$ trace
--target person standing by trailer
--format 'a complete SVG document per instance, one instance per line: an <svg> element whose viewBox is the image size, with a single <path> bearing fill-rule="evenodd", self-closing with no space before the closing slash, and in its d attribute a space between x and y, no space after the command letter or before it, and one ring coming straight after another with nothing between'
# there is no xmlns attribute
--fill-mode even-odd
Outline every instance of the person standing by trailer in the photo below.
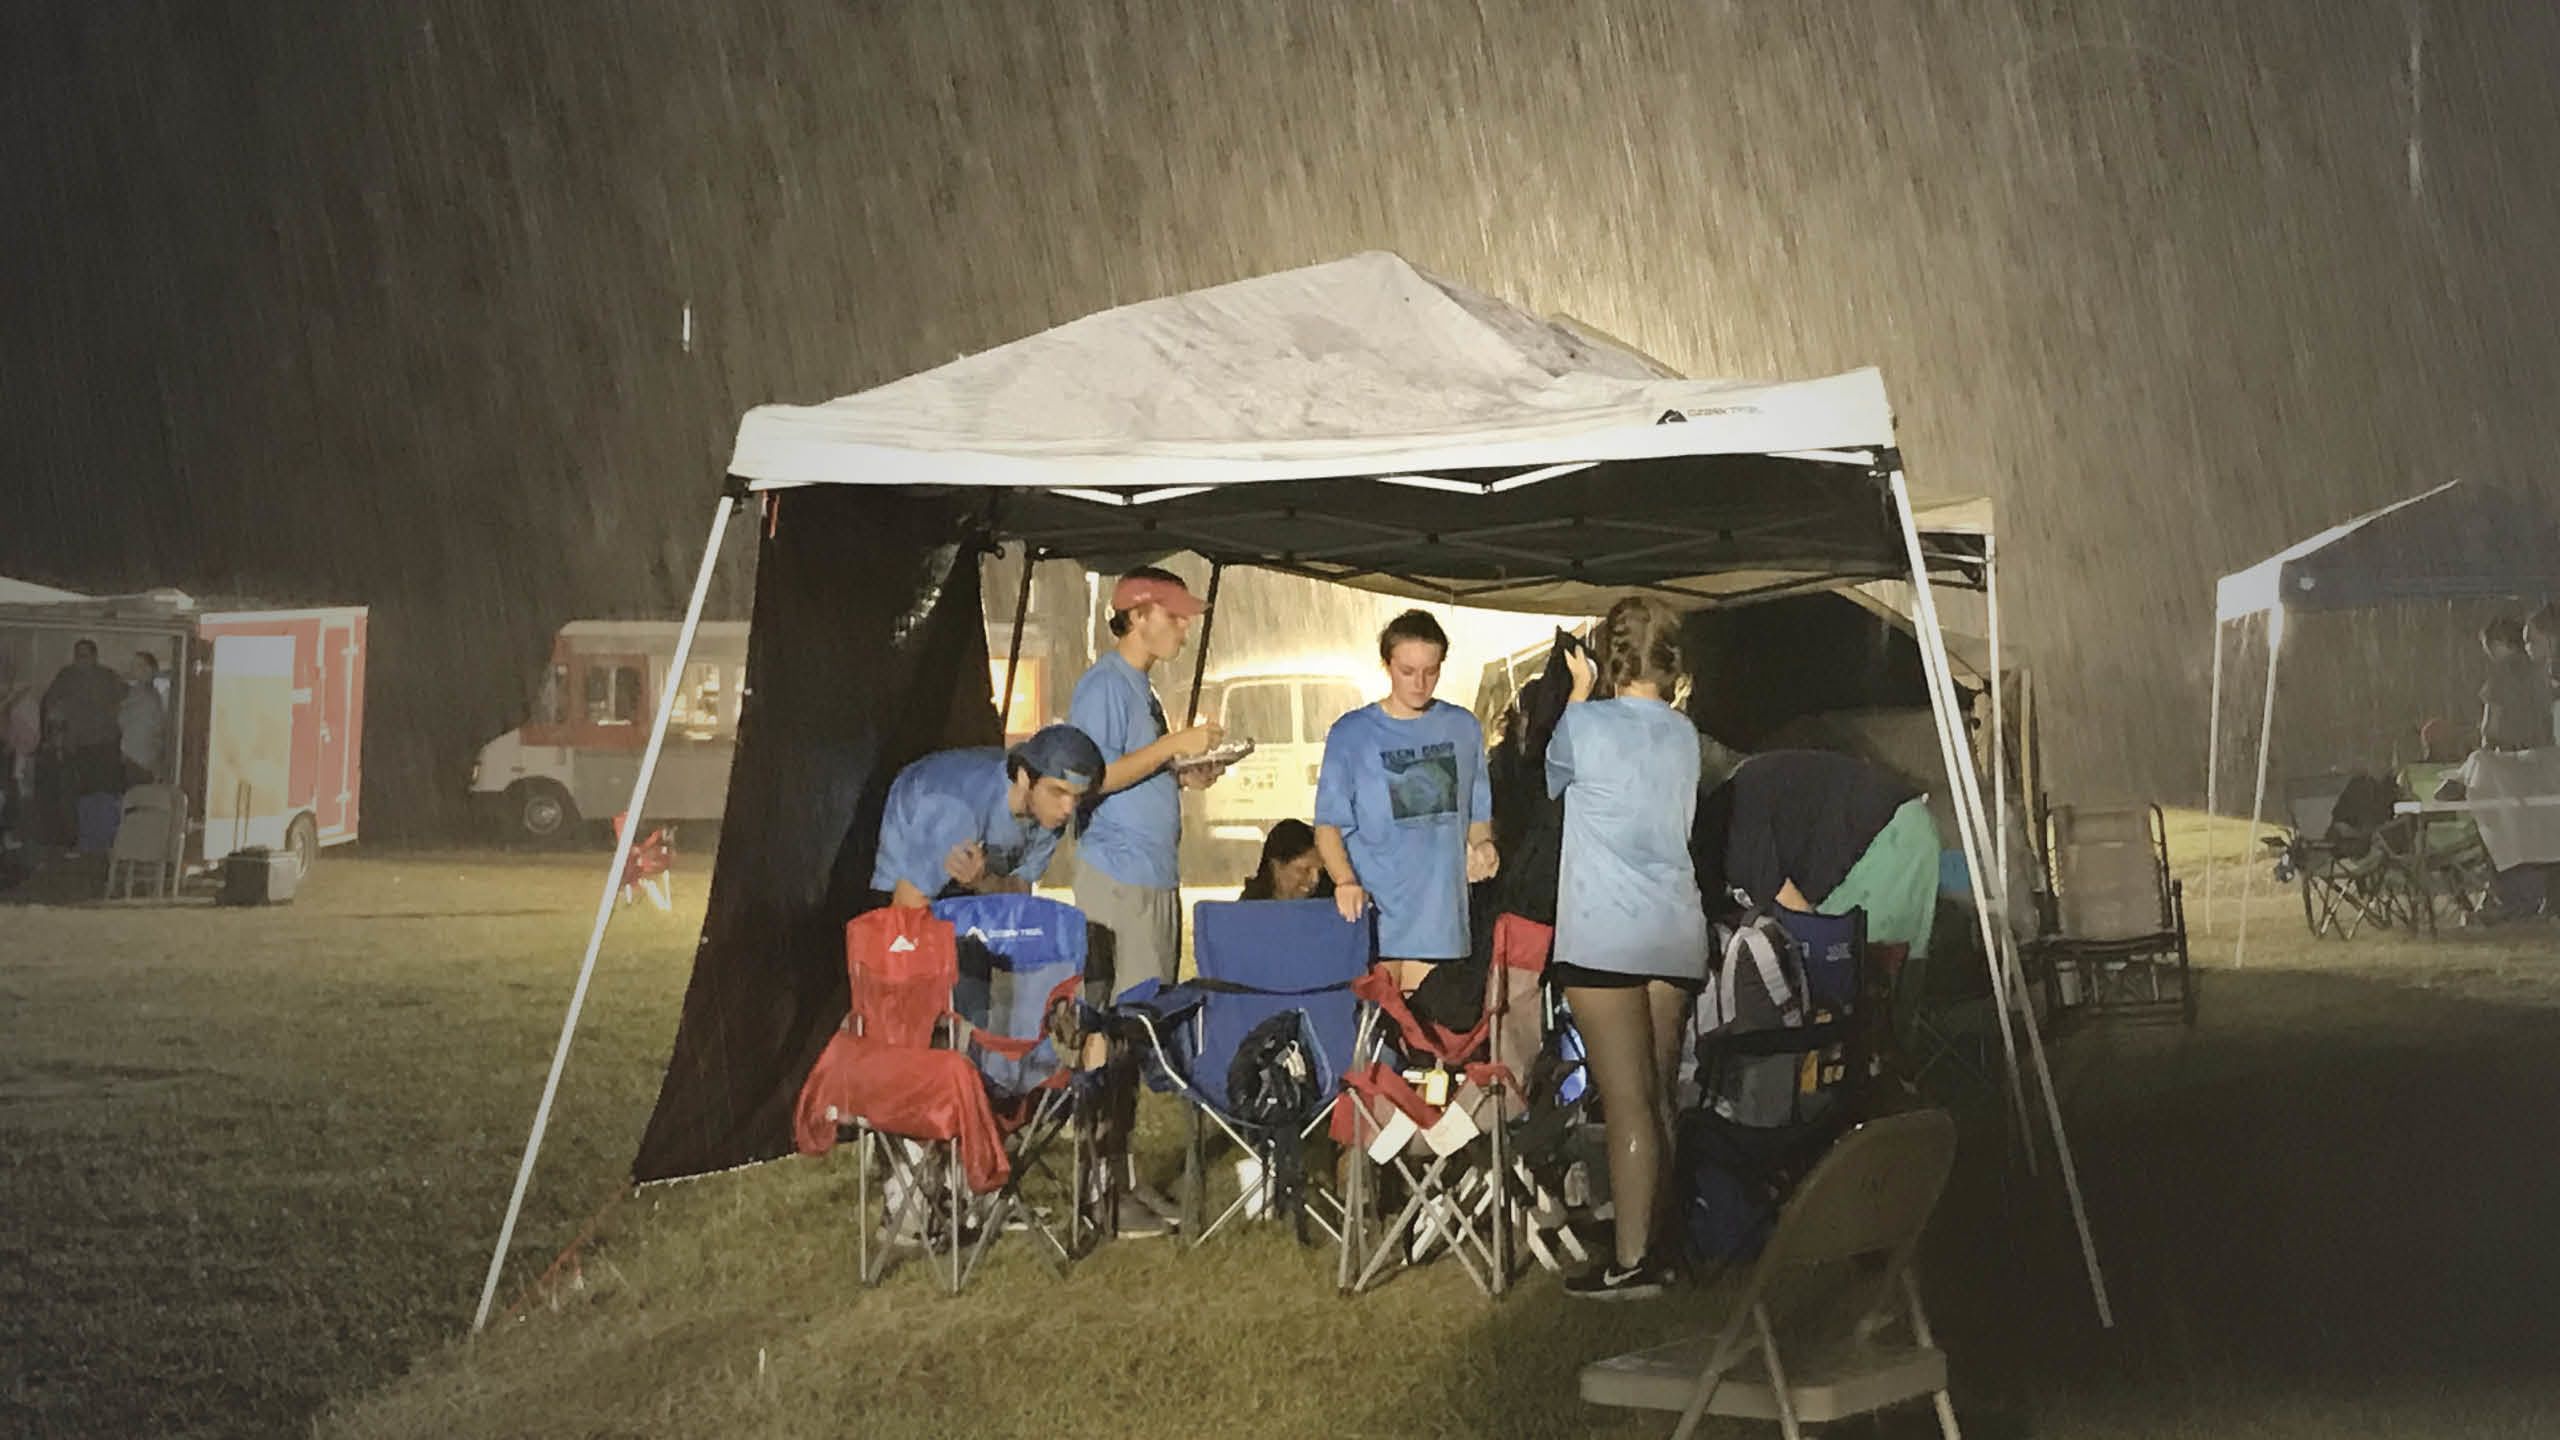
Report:
<svg viewBox="0 0 2560 1440"><path fill-rule="evenodd" d="M1706 973L1710 939L1688 845L1697 802L1701 756L1695 727L1673 703L1682 680L1677 615L1656 599L1629 597L1611 608L1596 638L1597 660L1577 646L1567 652L1571 694L1543 755L1548 791L1565 801L1550 982L1561 988L1581 1033L1593 1081L1608 1118L1609 1171L1616 1211L1615 1255L1565 1282L1568 1295L1599 1300L1642 1298L1661 1293L1670 1269L1654 1250L1666 1234L1671 1187L1664 1182L1672 1147L1671 1095L1683 1018Z"/></svg>
<svg viewBox="0 0 2560 1440"><path fill-rule="evenodd" d="M1045 727L1008 753L991 747L938 751L901 770L887 797L872 885L895 906L922 910L940 898L973 893L1025 893L1043 875L1058 839L1084 797L1101 779L1105 767L1098 747L1078 729L1062 724Z"/></svg>
<svg viewBox="0 0 2560 1440"><path fill-rule="evenodd" d="M1342 917L1355 923L1370 905L1376 906L1379 956L1406 991L1419 984L1431 965L1469 955L1468 885L1494 878L1500 867L1492 836L1490 791L1481 725L1469 711L1433 698L1449 641L1436 619L1418 608L1396 616L1381 633L1379 647L1390 690L1385 699L1342 715L1327 733L1315 804L1316 842Z"/></svg>
<svg viewBox="0 0 2560 1440"><path fill-rule="evenodd" d="M153 653L136 651L125 673L128 683L117 712L120 753L123 761L125 789L161 780L166 729L166 705L158 687L159 665Z"/></svg>
<svg viewBox="0 0 2560 1440"><path fill-rule="evenodd" d="M1180 927L1180 788L1204 786L1217 778L1214 769L1175 775L1174 761L1204 754L1224 738L1221 726L1208 722L1173 731L1148 679L1153 667L1180 652L1204 606L1177 575L1145 566L1121 575L1111 594L1109 628L1116 642L1077 682L1067 720L1095 741L1107 766L1079 842L1072 893L1088 922L1090 971L1100 998L1115 998L1148 978L1172 985L1178 978ZM1116 1200L1112 1225L1123 1236L1160 1235L1170 1228L1174 1206L1130 1176L1131 1189ZM1126 1065L1115 1067L1100 1145L1126 1169L1136 1103L1135 1073Z"/></svg>
<svg viewBox="0 0 2560 1440"><path fill-rule="evenodd" d="M119 744L118 714L125 691L124 683L100 661L96 641L84 638L74 643L72 661L57 673L41 701L47 766L54 774L51 789L59 809L53 827L57 840L78 840L80 804L85 797L120 794L124 787L123 762Z"/></svg>

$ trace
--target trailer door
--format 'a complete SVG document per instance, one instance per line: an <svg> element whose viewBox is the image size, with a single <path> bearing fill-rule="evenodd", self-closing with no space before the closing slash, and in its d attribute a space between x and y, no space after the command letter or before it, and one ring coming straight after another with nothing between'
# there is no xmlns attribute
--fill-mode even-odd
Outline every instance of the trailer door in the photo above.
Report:
<svg viewBox="0 0 2560 1440"><path fill-rule="evenodd" d="M288 635L220 635L213 637L204 804L203 859L212 862L249 845L281 849L292 810L289 797L293 731L295 639Z"/></svg>
<svg viewBox="0 0 2560 1440"><path fill-rule="evenodd" d="M346 837L353 819L356 764L353 741L355 637L352 620L332 620L323 625L317 675L321 710L318 738L318 776L313 795L313 809L318 836L324 844Z"/></svg>

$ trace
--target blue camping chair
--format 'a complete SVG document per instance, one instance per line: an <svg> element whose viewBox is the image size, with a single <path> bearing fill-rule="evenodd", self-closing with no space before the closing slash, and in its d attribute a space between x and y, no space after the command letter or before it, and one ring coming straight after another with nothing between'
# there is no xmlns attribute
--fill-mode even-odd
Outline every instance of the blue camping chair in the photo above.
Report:
<svg viewBox="0 0 2560 1440"><path fill-rule="evenodd" d="M1193 911L1194 980L1173 987L1146 980L1122 997L1115 1009L1145 1050L1151 1087L1180 1095L1192 1109L1187 1159L1189 1234L1196 1245L1250 1208L1259 1188L1273 1214L1290 1213L1340 1239L1341 1198L1303 1174L1302 1149L1329 1121L1357 1040L1360 1006L1350 987L1370 966L1374 935L1370 922L1345 923L1330 900L1202 902ZM1213 1125L1260 1162L1262 1178L1203 1225L1206 1125ZM1238 1058L1251 1052L1246 1072L1238 1072ZM1249 1088L1243 1095L1231 1088L1240 1077Z"/></svg>
<svg viewBox="0 0 2560 1440"><path fill-rule="evenodd" d="M1075 1065L1085 1026L1082 996L1087 958L1087 928L1083 913L1069 904L1027 894L963 896L935 903L933 913L953 926L958 972L951 1007L966 1025L965 1048L987 1086L988 1098L1004 1136L1011 1174L1001 1189L970 1202L961 1233L975 1231L959 1281L973 1274L998 1234L1015 1224L1044 1239L1061 1269L1083 1252L1083 1206L1092 1162L1093 1084ZM1064 1191L1054 1208L1036 1207L1025 1198L1024 1186L1037 1176ZM1054 1153L1063 1137L1068 1152L1065 1173L1059 1173ZM1055 1215L1066 1217L1062 1237Z"/></svg>

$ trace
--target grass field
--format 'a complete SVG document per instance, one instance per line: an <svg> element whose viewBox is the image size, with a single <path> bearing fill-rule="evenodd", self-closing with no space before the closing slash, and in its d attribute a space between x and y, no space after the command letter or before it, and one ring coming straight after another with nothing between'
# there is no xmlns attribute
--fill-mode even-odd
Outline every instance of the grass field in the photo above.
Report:
<svg viewBox="0 0 2560 1440"><path fill-rule="evenodd" d="M1494 1307L1444 1265L1354 1302L1334 1298L1327 1259L1260 1232L1187 1254L1162 1241L1121 1243L1060 1279L1017 1245L956 1301L909 1272L868 1293L851 1285L850 1161L787 1162L643 1193L610 1208L571 1281L475 1342L462 1339L575 965L596 882L589 857L333 856L291 909L0 907L0 1139L7 1175L0 1243L0 1432L35 1435L622 1436L653 1435L1656 1435L1667 1424L1582 1407L1573 1380L1581 1362L1709 1323L1713 1295L1614 1308L1573 1305L1540 1275ZM1959 1177L1933 1233L1924 1275L1955 1362L1957 1405L1970 1435L2534 1435L2560 1431L2560 1248L2547 1233L2559 1209L2560 931L2309 944L2291 893L2259 891L2247 970L2228 968L2237 872L2223 868L2197 1030L2082 1029L2054 1050L2120 1325L2096 1328L2058 1193L2015 1165L1994 1117L1971 1117ZM617 1192L668 1048L701 895L698 869L676 917L629 910L611 933L503 1296L511 1299ZM1923 1417L1897 1417L1881 1433L1931 1433Z"/></svg>

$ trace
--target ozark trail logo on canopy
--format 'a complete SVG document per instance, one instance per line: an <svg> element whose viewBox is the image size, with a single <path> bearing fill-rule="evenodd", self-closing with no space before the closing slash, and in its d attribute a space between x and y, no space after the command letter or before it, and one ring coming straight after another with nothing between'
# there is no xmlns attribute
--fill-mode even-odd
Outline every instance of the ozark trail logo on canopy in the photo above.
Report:
<svg viewBox="0 0 2560 1440"><path fill-rule="evenodd" d="M1656 424L1686 423L1687 416L1677 409L1668 409L1657 420Z"/></svg>

